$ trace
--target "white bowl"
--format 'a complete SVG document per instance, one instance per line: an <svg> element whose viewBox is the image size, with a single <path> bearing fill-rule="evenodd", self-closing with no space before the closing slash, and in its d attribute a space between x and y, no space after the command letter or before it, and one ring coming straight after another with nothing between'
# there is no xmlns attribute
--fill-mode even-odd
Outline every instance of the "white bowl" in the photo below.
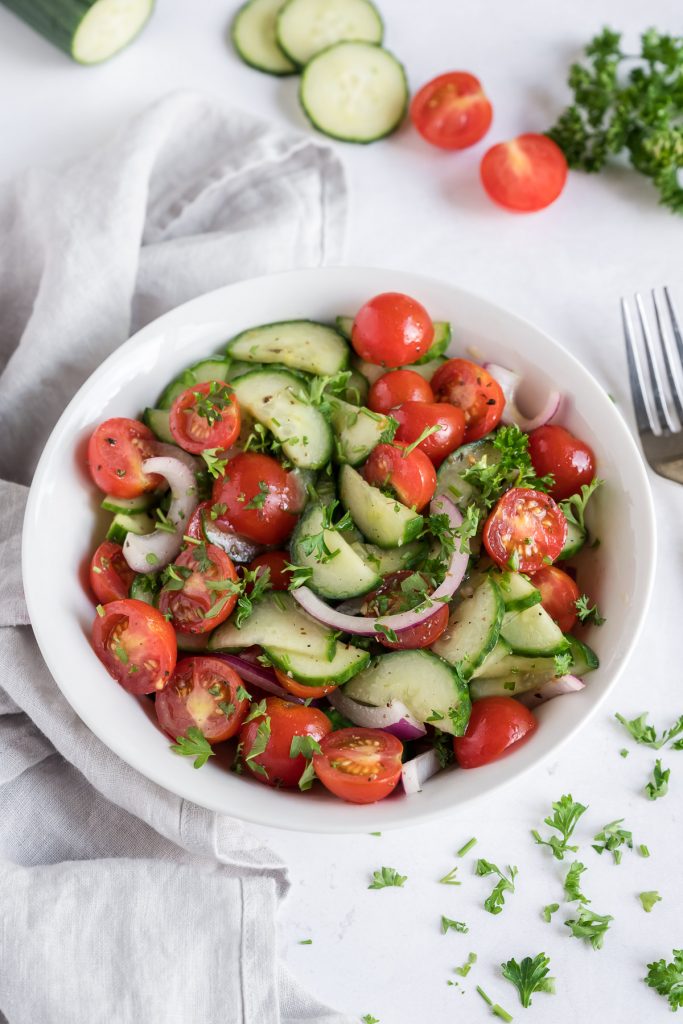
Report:
<svg viewBox="0 0 683 1024"><path fill-rule="evenodd" d="M238 283L193 300L145 327L102 364L74 397L57 424L43 452L29 496L23 539L24 585L32 624L45 661L67 700L92 731L125 761L155 782L191 801L251 822L314 832L363 832L415 824L485 795L538 765L586 723L615 684L638 637L650 597L655 561L654 511L647 477L635 442L607 394L573 357L538 329L481 298L447 284L404 272L363 268L328 268L290 272ZM596 453L599 474L607 482L594 499L590 518L602 544L583 554L578 583L598 602L607 624L586 634L602 661L582 692L546 703L537 713L541 724L531 741L505 759L476 770L448 770L429 781L421 794L408 798L399 791L379 804L359 807L338 800L318 786L306 794L277 790L230 772L225 761L217 757L199 771L169 750L169 741L156 726L151 701L130 696L106 672L87 642L95 610L87 585L87 564L104 531L98 495L85 470L84 445L95 425L111 416L136 416L153 401L168 380L187 365L220 349L228 338L253 324L298 318L332 321L336 314L352 314L370 296L388 290L404 291L422 301L434 318L452 321L454 332L453 353L501 363L523 373L529 405L557 386L568 396L557 420L591 444Z"/></svg>

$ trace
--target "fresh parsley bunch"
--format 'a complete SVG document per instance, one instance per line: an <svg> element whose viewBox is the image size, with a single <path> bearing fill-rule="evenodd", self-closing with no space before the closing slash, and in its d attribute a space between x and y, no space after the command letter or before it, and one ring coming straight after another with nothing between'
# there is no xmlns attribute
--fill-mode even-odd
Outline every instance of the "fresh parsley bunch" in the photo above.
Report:
<svg viewBox="0 0 683 1024"><path fill-rule="evenodd" d="M633 166L652 180L660 195L660 203L679 213L683 213L683 183L680 178L683 161L683 37L662 34L651 28L641 35L640 55L623 52L620 34L606 28L585 47L585 61L571 65L568 82L574 94L574 103L565 110L548 134L564 152L570 167L598 173L612 156L626 151Z"/></svg>

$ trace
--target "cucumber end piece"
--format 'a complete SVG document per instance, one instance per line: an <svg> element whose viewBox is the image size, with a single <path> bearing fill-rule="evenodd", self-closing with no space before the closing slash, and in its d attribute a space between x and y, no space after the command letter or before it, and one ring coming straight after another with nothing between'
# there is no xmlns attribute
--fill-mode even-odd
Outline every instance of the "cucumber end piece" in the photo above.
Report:
<svg viewBox="0 0 683 1024"><path fill-rule="evenodd" d="M129 45L143 29L150 17L154 8L154 0L96 0L83 17L73 37L71 48L71 56L78 63L85 65L92 65L104 62Z"/></svg>

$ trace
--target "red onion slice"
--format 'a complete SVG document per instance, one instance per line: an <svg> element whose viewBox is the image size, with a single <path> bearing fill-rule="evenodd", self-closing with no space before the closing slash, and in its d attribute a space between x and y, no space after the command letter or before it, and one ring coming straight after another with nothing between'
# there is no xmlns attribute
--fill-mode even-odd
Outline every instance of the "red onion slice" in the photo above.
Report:
<svg viewBox="0 0 683 1024"><path fill-rule="evenodd" d="M391 733L403 742L414 740L426 736L426 730L422 724L416 720L405 705L395 699L380 707L369 706L353 700L340 691L336 690L327 695L328 700L337 710L354 724L363 728L380 729Z"/></svg>
<svg viewBox="0 0 683 1024"><path fill-rule="evenodd" d="M171 501L167 517L168 521L175 528L173 533L158 529L151 533L144 535L127 534L123 546L123 554L130 568L139 573L151 573L165 567L180 551L187 522L197 506L196 482L194 474L183 462L174 457L159 456L145 460L142 464L142 468L145 473L160 475L168 481L171 489Z"/></svg>
<svg viewBox="0 0 683 1024"><path fill-rule="evenodd" d="M168 457L176 459L181 462L190 470L194 473L197 471L200 465L200 460L192 454L187 452L178 446L172 444L161 442L154 442L153 449L155 455L162 457Z"/></svg>
<svg viewBox="0 0 683 1024"><path fill-rule="evenodd" d="M419 793L422 789L424 782L440 771L442 767L435 749L430 749L418 755L414 758L404 763L402 767L402 783L406 795L411 796Z"/></svg>
<svg viewBox="0 0 683 1024"><path fill-rule="evenodd" d="M572 675L564 675L545 682L536 689L521 694L516 698L528 708L534 708L560 695L577 692L583 689L586 685L582 679Z"/></svg>
<svg viewBox="0 0 683 1024"><path fill-rule="evenodd" d="M523 431L528 433L549 422L558 412L562 397L560 392L553 390L549 392L542 408L536 416L528 418L521 413L516 403L516 395L520 382L520 376L515 372L496 363L485 363L484 367L497 381L500 385L504 395L506 404L501 419L504 424L508 425L515 424Z"/></svg>
<svg viewBox="0 0 683 1024"><path fill-rule="evenodd" d="M376 626L385 626L398 634L423 622L435 613L434 603L453 595L462 581L468 562L468 554L459 550L460 546L457 542L443 581L429 597L429 604L401 613L375 618L349 615L332 608L305 586L293 591L292 595L302 608L316 620L337 630L355 635L374 636L383 631ZM462 524L462 515L452 501L445 494L432 499L429 510L432 515L446 513L452 530Z"/></svg>
<svg viewBox="0 0 683 1024"><path fill-rule="evenodd" d="M252 683L264 691L293 703L304 703L304 699L291 694L280 685L272 669L255 662L248 661L238 656L211 652L211 656L215 657L231 666L244 681Z"/></svg>

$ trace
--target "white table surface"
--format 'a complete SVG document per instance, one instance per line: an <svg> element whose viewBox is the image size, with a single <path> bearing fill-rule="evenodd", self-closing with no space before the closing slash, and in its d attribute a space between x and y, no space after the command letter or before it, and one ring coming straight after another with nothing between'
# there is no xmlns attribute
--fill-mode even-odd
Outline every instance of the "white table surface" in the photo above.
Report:
<svg viewBox="0 0 683 1024"><path fill-rule="evenodd" d="M293 888L281 914L282 947L293 969L321 998L360 1016L370 1012L384 1024L484 1020L489 1012L473 988L479 983L517 1018L561 1024L578 1019L620 1023L668 1020L668 1005L643 985L644 965L683 945L679 914L683 753L663 754L673 773L668 797L652 803L641 792L656 755L632 744L611 717L617 709L632 716L648 708L659 725L668 724L682 712L680 649L683 490L653 477L660 522L660 550L656 590L642 638L615 695L583 734L520 787L430 826L378 836L326 837L260 830L290 863ZM374 147L338 146L352 184L347 262L395 266L429 273L480 292L536 322L581 357L626 413L629 409L617 304L619 295L669 282L683 307L683 220L658 207L650 185L624 168L593 178L573 173L561 199L544 214L517 217L494 207L479 187L477 169L482 152L492 141L547 127L566 100L565 68L586 40L605 23L634 35L649 25L680 32L680 0L574 0L570 3L496 0L466 5L447 0L384 0L388 45L404 60L413 87L448 68L470 69L482 79L496 111L488 139L464 154L444 154L426 146L410 128ZM208 0L160 0L153 21L133 47L108 64L87 70L74 65L0 8L0 176L89 149L150 100L176 87L194 87L215 92L275 121L309 130L296 105L296 80L275 80L244 67L224 42L232 4ZM543 905L561 900L564 866L531 842L529 828L539 826L552 801L567 791L591 807L577 831L594 909L616 917L601 952L569 937L564 907L549 926L539 916ZM538 995L527 1012L497 970L500 960L544 951L551 957L558 995ZM482 902L492 885L471 875L475 855L519 866L517 891L498 918L483 912ZM649 861L627 851L619 867L592 851L589 840L603 824L620 816L652 853ZM404 889L367 890L373 868L391 864L409 877ZM437 885L437 880L457 862L453 852L474 834L479 845L460 866L461 888ZM472 949L479 961L460 989L445 984ZM468 935L439 933L440 914L468 922ZM645 916L636 893L658 888L664 900ZM618 755L622 745L632 750L627 760Z"/></svg>

